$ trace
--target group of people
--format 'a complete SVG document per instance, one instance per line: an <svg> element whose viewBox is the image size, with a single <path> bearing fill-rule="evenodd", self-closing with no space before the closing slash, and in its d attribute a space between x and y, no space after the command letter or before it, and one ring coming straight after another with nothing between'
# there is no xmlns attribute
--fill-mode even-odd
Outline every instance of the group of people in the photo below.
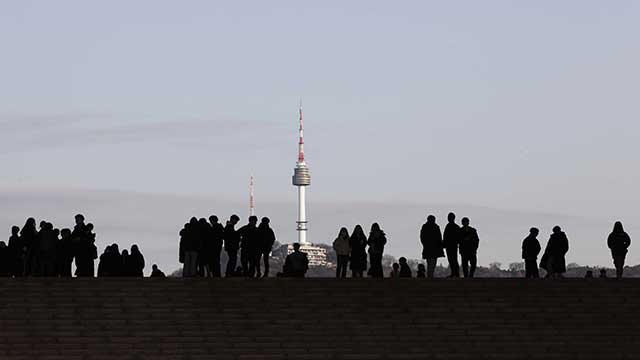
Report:
<svg viewBox="0 0 640 360"><path fill-rule="evenodd" d="M348 230L344 227L340 229L338 236L333 243L333 248L336 252L337 258L337 262L336 277L345 278L348 266L352 272L352 278L363 277L365 270L370 277L380 278L384 276L382 261L385 246L387 242L386 235L377 223L373 223L370 230L369 237L366 236L361 225L356 225L351 235L349 235ZM369 260L369 268L367 265L367 253Z"/></svg>
<svg viewBox="0 0 640 360"><path fill-rule="evenodd" d="M78 214L75 218L75 224L73 229L65 228L61 229L55 228L53 224L43 220L37 227L35 218L28 218L23 227L13 226L8 242L0 241L0 275L17 277L26 276L72 277L72 265L75 259L76 270L75 275L81 277L94 277L94 261L97 257L97 250L95 244L95 235L92 223L85 223L84 215Z"/></svg>
<svg viewBox="0 0 640 360"><path fill-rule="evenodd" d="M211 215L209 219L192 217L184 226L180 232L179 260L183 265L183 277L201 276L212 277L221 277L221 266L220 262L222 248L226 252L228 259L226 267L225 276L265 277L269 276L269 256L276 239L275 235L269 224L269 218L263 216L259 225L257 216L250 216L247 224L237 229L235 227L241 219L236 215L232 215L223 227L217 216ZM264 262L264 274L261 270L261 262ZM238 252L240 252L240 264L238 264Z"/></svg>

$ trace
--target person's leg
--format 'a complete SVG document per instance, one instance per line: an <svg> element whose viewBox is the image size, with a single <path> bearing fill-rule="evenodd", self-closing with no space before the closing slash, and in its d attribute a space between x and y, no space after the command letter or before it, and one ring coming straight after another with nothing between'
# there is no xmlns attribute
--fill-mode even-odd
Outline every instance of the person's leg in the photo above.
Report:
<svg viewBox="0 0 640 360"><path fill-rule="evenodd" d="M463 255L461 255L461 263L464 277L467 278L469 277L469 259L467 256Z"/></svg>
<svg viewBox="0 0 640 360"><path fill-rule="evenodd" d="M437 264L437 258L429 258L425 260L427 261L427 278L433 278L434 276L435 269Z"/></svg>
<svg viewBox="0 0 640 360"><path fill-rule="evenodd" d="M343 264L343 259L341 255L338 255L337 258L336 274L336 278L340 278L341 273Z"/></svg>
<svg viewBox="0 0 640 360"><path fill-rule="evenodd" d="M212 260L212 269L211 269L213 277L221 277L220 262L220 251L216 250L213 255Z"/></svg>
<svg viewBox="0 0 640 360"><path fill-rule="evenodd" d="M525 278L532 278L533 276L532 261L529 259L525 259Z"/></svg>
<svg viewBox="0 0 640 360"><path fill-rule="evenodd" d="M256 277L260 278L262 274L261 269L261 264L262 252L256 252L255 256L253 257L253 261L254 265L253 265L255 273L256 273ZM253 272L252 275L253 277Z"/></svg>
<svg viewBox="0 0 640 360"><path fill-rule="evenodd" d="M264 277L268 277L269 276L270 266L269 260L270 252L266 252L266 251L261 255L263 256L264 268Z"/></svg>
<svg viewBox="0 0 640 360"><path fill-rule="evenodd" d="M470 257L470 265L469 274L470 278L473 278L474 276L477 264L477 254L472 254Z"/></svg>

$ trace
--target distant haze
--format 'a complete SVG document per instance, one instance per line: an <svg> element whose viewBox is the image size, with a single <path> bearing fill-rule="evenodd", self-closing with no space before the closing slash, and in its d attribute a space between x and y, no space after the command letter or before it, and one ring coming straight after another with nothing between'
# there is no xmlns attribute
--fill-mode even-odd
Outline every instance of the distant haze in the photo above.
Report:
<svg viewBox="0 0 640 360"><path fill-rule="evenodd" d="M177 231L190 216L216 213L225 219L234 211L246 220L249 176L255 175L257 214L271 216L281 241L287 242L294 238L296 193L290 181L296 157L297 103L302 98L305 116L306 155L313 181L308 194L309 240L330 243L341 226L378 221L390 236L389 253L419 257L417 232L429 213L437 214L441 226L449 209L469 218L481 234L480 263L518 261L520 242L530 226L540 226L543 244L553 224L565 227L570 240L569 262L609 265L605 239L615 220L622 220L634 241L639 229L638 208L640 109L637 104L640 55L640 3L635 1L440 2L334 1L311 3L295 1L254 2L86 1L7 1L0 4L0 169L0 230L23 224L26 216L44 217L69 227L76 212L84 212L97 228L99 248L111 242L139 242L150 260L176 267ZM638 264L640 256L632 242L628 261Z"/></svg>

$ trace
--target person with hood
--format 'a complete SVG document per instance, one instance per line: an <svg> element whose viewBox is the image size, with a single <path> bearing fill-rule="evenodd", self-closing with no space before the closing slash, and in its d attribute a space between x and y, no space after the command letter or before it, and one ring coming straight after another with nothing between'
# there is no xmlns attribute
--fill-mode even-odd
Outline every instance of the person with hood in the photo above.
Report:
<svg viewBox="0 0 640 360"><path fill-rule="evenodd" d="M411 278L412 276L412 272L410 266L409 266L406 258L405 257L401 257L398 259L400 267L399 272L399 277L402 278Z"/></svg>
<svg viewBox="0 0 640 360"><path fill-rule="evenodd" d="M528 236L523 240L522 245L522 257L525 263L525 278L539 278L539 274L537 262L537 258L541 250L540 244L537 238L539 231L536 227L532 227Z"/></svg>
<svg viewBox="0 0 640 360"><path fill-rule="evenodd" d="M555 226L550 237L541 260L541 265L539 266L547 271L547 277L562 277L562 274L566 272L566 263L565 256L569 249L568 239L566 235L559 226Z"/></svg>
<svg viewBox="0 0 640 360"><path fill-rule="evenodd" d="M338 236L334 241L332 246L336 253L337 259L336 278L346 278L347 268L349 262L349 258L351 251L351 247L349 241L349 237L348 230L344 227L342 227L339 232Z"/></svg>
<svg viewBox="0 0 640 360"><path fill-rule="evenodd" d="M196 217L192 217L180 232L180 239L179 260L183 265L183 277L195 277L197 273L198 258L198 254L201 247L200 239L198 235L198 221Z"/></svg>
<svg viewBox="0 0 640 360"><path fill-rule="evenodd" d="M243 270L243 275L247 277L255 277L256 273L256 260L258 249L258 231L257 224L258 218L255 216L250 216L247 224L239 229L238 232L240 235L240 251L241 263Z"/></svg>
<svg viewBox="0 0 640 360"><path fill-rule="evenodd" d="M36 264L37 236L36 220L32 218L28 218L25 224L20 231L20 242L23 248L23 253L22 274L25 276L31 276L36 270L34 266L35 262Z"/></svg>
<svg viewBox="0 0 640 360"><path fill-rule="evenodd" d="M135 244L130 247L130 254L128 260L128 266L130 270L128 276L139 277L144 277L143 271L145 266L145 262L144 258L139 249L138 245Z"/></svg>
<svg viewBox="0 0 640 360"><path fill-rule="evenodd" d="M448 215L448 223L445 228L443 236L443 246L446 250L446 255L449 263L450 273L449 277L456 277L456 278L460 276L459 270L458 253L458 248L460 241L460 227L455 222L456 215L451 211Z"/></svg>
<svg viewBox="0 0 640 360"><path fill-rule="evenodd" d="M226 223L224 230L224 249L227 253L228 257L228 261L226 266L225 277L231 277L236 275L237 257L237 253L239 249L240 245L240 237L237 230L235 230L235 226L240 220L237 215L232 215Z"/></svg>
<svg viewBox="0 0 640 360"><path fill-rule="evenodd" d="M352 277L357 278L362 277L364 272L367 268L367 255L366 251L367 239L360 225L356 225L353 231L349 240L349 244L351 248L350 267L352 271Z"/></svg>
<svg viewBox="0 0 640 360"><path fill-rule="evenodd" d="M465 278L473 278L477 264L477 252L479 245L479 238L476 229L470 226L469 225L469 218L465 217L461 220L462 226L460 229L460 242L459 249L461 257L463 273Z"/></svg>
<svg viewBox="0 0 640 360"><path fill-rule="evenodd" d="M616 277L621 278L623 274L624 265L627 252L631 242L630 236L625 232L622 223L618 220L614 225L613 230L608 237L607 242L608 246L611 251L612 256L615 268L616 268Z"/></svg>
<svg viewBox="0 0 640 360"><path fill-rule="evenodd" d="M269 264L269 257L272 251L273 246L276 240L275 234L273 230L269 225L271 220L267 217L263 217L257 231L258 248L256 254L256 260L255 260L257 272L257 277L261 277L261 268L260 264L262 259L264 266L264 273L263 277L268 277L270 269Z"/></svg>
<svg viewBox="0 0 640 360"><path fill-rule="evenodd" d="M370 277L379 278L383 277L382 259L385 245L386 245L387 241L385 233L381 229L378 223L373 223L370 230L370 234L367 243L369 246L368 250L370 263L370 267L368 273Z"/></svg>
<svg viewBox="0 0 640 360"><path fill-rule="evenodd" d="M436 266L437 266L437 259L444 256L442 240L442 234L439 226L436 222L436 217L432 215L427 216L427 222L422 227L420 233L420 240L423 246L422 257L427 262L426 277L429 278L433 278Z"/></svg>

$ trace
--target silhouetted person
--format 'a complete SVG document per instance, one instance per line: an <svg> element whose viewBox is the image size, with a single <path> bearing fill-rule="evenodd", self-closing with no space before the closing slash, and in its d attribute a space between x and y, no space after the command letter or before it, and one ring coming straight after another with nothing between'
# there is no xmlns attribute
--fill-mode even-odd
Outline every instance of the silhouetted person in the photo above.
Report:
<svg viewBox="0 0 640 360"><path fill-rule="evenodd" d="M93 225L84 223L85 219L82 214L77 214L75 218L76 225L75 225L71 235L71 239L73 246L73 251L75 259L76 269L76 276L81 277L94 277L94 261L97 257L97 250L95 246L95 235L92 231L93 229Z"/></svg>
<svg viewBox="0 0 640 360"><path fill-rule="evenodd" d="M566 270L565 256L569 249L568 240L565 233L561 229L559 226L555 226L546 247L542 258L540 267L548 271L548 277L562 277L562 275Z"/></svg>
<svg viewBox="0 0 640 360"><path fill-rule="evenodd" d="M399 277L404 278L411 278L412 276L412 272L410 266L409 266L406 258L404 257L400 257L398 261L399 261L399 267L400 265L399 273Z"/></svg>
<svg viewBox="0 0 640 360"><path fill-rule="evenodd" d="M455 215L452 211L448 215L448 223L445 228L443 236L443 246L446 250L447 259L449 264L450 272L449 277L459 277L458 248L460 241L460 228L455 222Z"/></svg>
<svg viewBox="0 0 640 360"><path fill-rule="evenodd" d="M258 220L256 216L249 216L249 223L238 230L240 237L241 264L243 269L243 275L249 277L254 277L256 274L256 261L259 244L257 222Z"/></svg>
<svg viewBox="0 0 640 360"><path fill-rule="evenodd" d="M224 229L224 248L228 256L228 260L226 268L225 276L228 277L236 275L237 257L237 253L240 247L240 236L235 229L235 225L239 222L239 217L236 215L232 215L229 220L228 220Z"/></svg>
<svg viewBox="0 0 640 360"><path fill-rule="evenodd" d="M133 272L133 268L131 260L131 257L128 251L129 250L123 249L121 254L121 258L122 262L120 265L120 276L129 277L131 277Z"/></svg>
<svg viewBox="0 0 640 360"><path fill-rule="evenodd" d="M256 263L257 275L259 278L261 274L260 263L262 258L264 265L264 277L268 277L269 273L269 257L276 239L275 235L271 227L269 226L270 220L268 217L263 217L259 226L258 227L257 238L258 247L256 255Z"/></svg>
<svg viewBox="0 0 640 360"><path fill-rule="evenodd" d="M8 246L10 254L10 262L11 260L10 269L11 275L15 277L23 276L24 272L24 265L25 247L22 241L23 240L20 234L20 228L17 226L12 226L11 233L8 242Z"/></svg>
<svg viewBox="0 0 640 360"><path fill-rule="evenodd" d="M129 276L138 277L144 277L143 272L145 265L145 261L143 256L140 251L138 246L134 244L131 246L129 258L129 264L130 272Z"/></svg>
<svg viewBox="0 0 640 360"><path fill-rule="evenodd" d="M373 223L371 227L369 236L367 243L369 246L368 250L370 262L370 267L368 273L370 277L379 278L383 277L382 259L385 245L386 245L387 241L385 233L381 229L378 223Z"/></svg>
<svg viewBox="0 0 640 360"><path fill-rule="evenodd" d="M624 231L622 223L618 220L614 225L613 230L608 237L607 243L612 255L615 268L616 268L616 277L621 278L623 274L625 259L629 247L631 242L630 236Z"/></svg>
<svg viewBox="0 0 640 360"><path fill-rule="evenodd" d="M417 269L417 278L425 278L426 276L426 269L424 264L418 264Z"/></svg>
<svg viewBox="0 0 640 360"><path fill-rule="evenodd" d="M349 257L351 252L351 247L349 241L349 237L348 230L344 227L342 227L339 232L338 236L334 241L332 245L337 255L337 259L336 278L346 278L347 269L349 261Z"/></svg>
<svg viewBox="0 0 640 360"><path fill-rule="evenodd" d="M22 274L25 276L31 276L35 270L36 252L37 248L36 237L37 235L36 222L34 218L28 218L25 224L20 232L20 241L23 247L23 267Z"/></svg>
<svg viewBox="0 0 640 360"><path fill-rule="evenodd" d="M430 215L427 218L427 222L422 227L420 233L420 240L423 246L422 257L427 263L427 267L426 276L433 279L436 266L437 266L437 259L444 256L442 238L442 234L439 226L437 225L435 216Z"/></svg>
<svg viewBox="0 0 640 360"><path fill-rule="evenodd" d="M599 278L608 278L606 269L601 269L599 273Z"/></svg>
<svg viewBox="0 0 640 360"><path fill-rule="evenodd" d="M11 255L10 251L8 247L4 241L0 241L0 277L6 277L10 276L11 268Z"/></svg>
<svg viewBox="0 0 640 360"><path fill-rule="evenodd" d="M541 250L540 244L537 238L539 231L536 227L532 227L528 236L523 240L522 245L522 257L525 263L525 278L539 278L539 274L537 262L537 258Z"/></svg>
<svg viewBox="0 0 640 360"><path fill-rule="evenodd" d="M400 276L400 265L397 263L393 263L392 266L392 271L391 271L389 276L392 278L399 278Z"/></svg>
<svg viewBox="0 0 640 360"><path fill-rule="evenodd" d="M72 234L71 229L65 228L60 231L61 238L58 242L57 251L57 272L60 277L72 277L73 250L73 246L71 234Z"/></svg>
<svg viewBox="0 0 640 360"><path fill-rule="evenodd" d="M162 278L166 277L165 273L158 269L158 265L154 264L152 266L152 271L150 277L153 277Z"/></svg>
<svg viewBox="0 0 640 360"><path fill-rule="evenodd" d="M594 278L593 271L591 270L587 270L585 274L585 278Z"/></svg>
<svg viewBox="0 0 640 360"><path fill-rule="evenodd" d="M474 276L477 264L477 252L479 245L479 238L476 229L470 226L469 225L469 219L465 217L461 220L462 226L460 229L460 242L459 249L461 257L463 272L465 278L473 278Z"/></svg>
<svg viewBox="0 0 640 360"><path fill-rule="evenodd" d="M356 278L358 277L362 277L364 272L367 268L367 255L366 251L367 239L360 225L356 225L351 235L349 242L351 248L351 252L350 265L352 272L352 277Z"/></svg>
<svg viewBox="0 0 640 360"><path fill-rule="evenodd" d="M103 276L125 276L124 262L125 262L119 249L119 246L115 243L107 247L107 252L105 261L105 265L103 269Z"/></svg>
<svg viewBox="0 0 640 360"><path fill-rule="evenodd" d="M309 260L306 253L300 251L300 244L294 242L293 247L294 251L286 257L284 266L283 268L284 276L289 277L304 277L308 269Z"/></svg>
<svg viewBox="0 0 640 360"><path fill-rule="evenodd" d="M207 242L210 254L208 255L207 270L210 277L221 277L220 261L224 235L224 228L222 224L220 224L217 216L213 215L209 216L210 228L209 238Z"/></svg>
<svg viewBox="0 0 640 360"><path fill-rule="evenodd" d="M192 277L196 276L197 271L198 253L201 247L201 246L198 228L198 218L192 217L187 225L186 224L180 233L181 240L180 241L180 255L179 259L182 264L183 262L183 277Z"/></svg>
<svg viewBox="0 0 640 360"><path fill-rule="evenodd" d="M207 246L207 241L210 235L211 228L209 224L205 218L199 218L197 228L196 235L199 240L200 248L198 249L197 270L196 274L200 277L204 277L206 273L206 269L211 257L211 253L209 252L211 248Z"/></svg>
<svg viewBox="0 0 640 360"><path fill-rule="evenodd" d="M56 252L59 239L58 236L59 231L54 230L53 225L46 221L38 235L38 242L37 258L38 270L37 272L39 276L45 276L49 277L56 276Z"/></svg>

